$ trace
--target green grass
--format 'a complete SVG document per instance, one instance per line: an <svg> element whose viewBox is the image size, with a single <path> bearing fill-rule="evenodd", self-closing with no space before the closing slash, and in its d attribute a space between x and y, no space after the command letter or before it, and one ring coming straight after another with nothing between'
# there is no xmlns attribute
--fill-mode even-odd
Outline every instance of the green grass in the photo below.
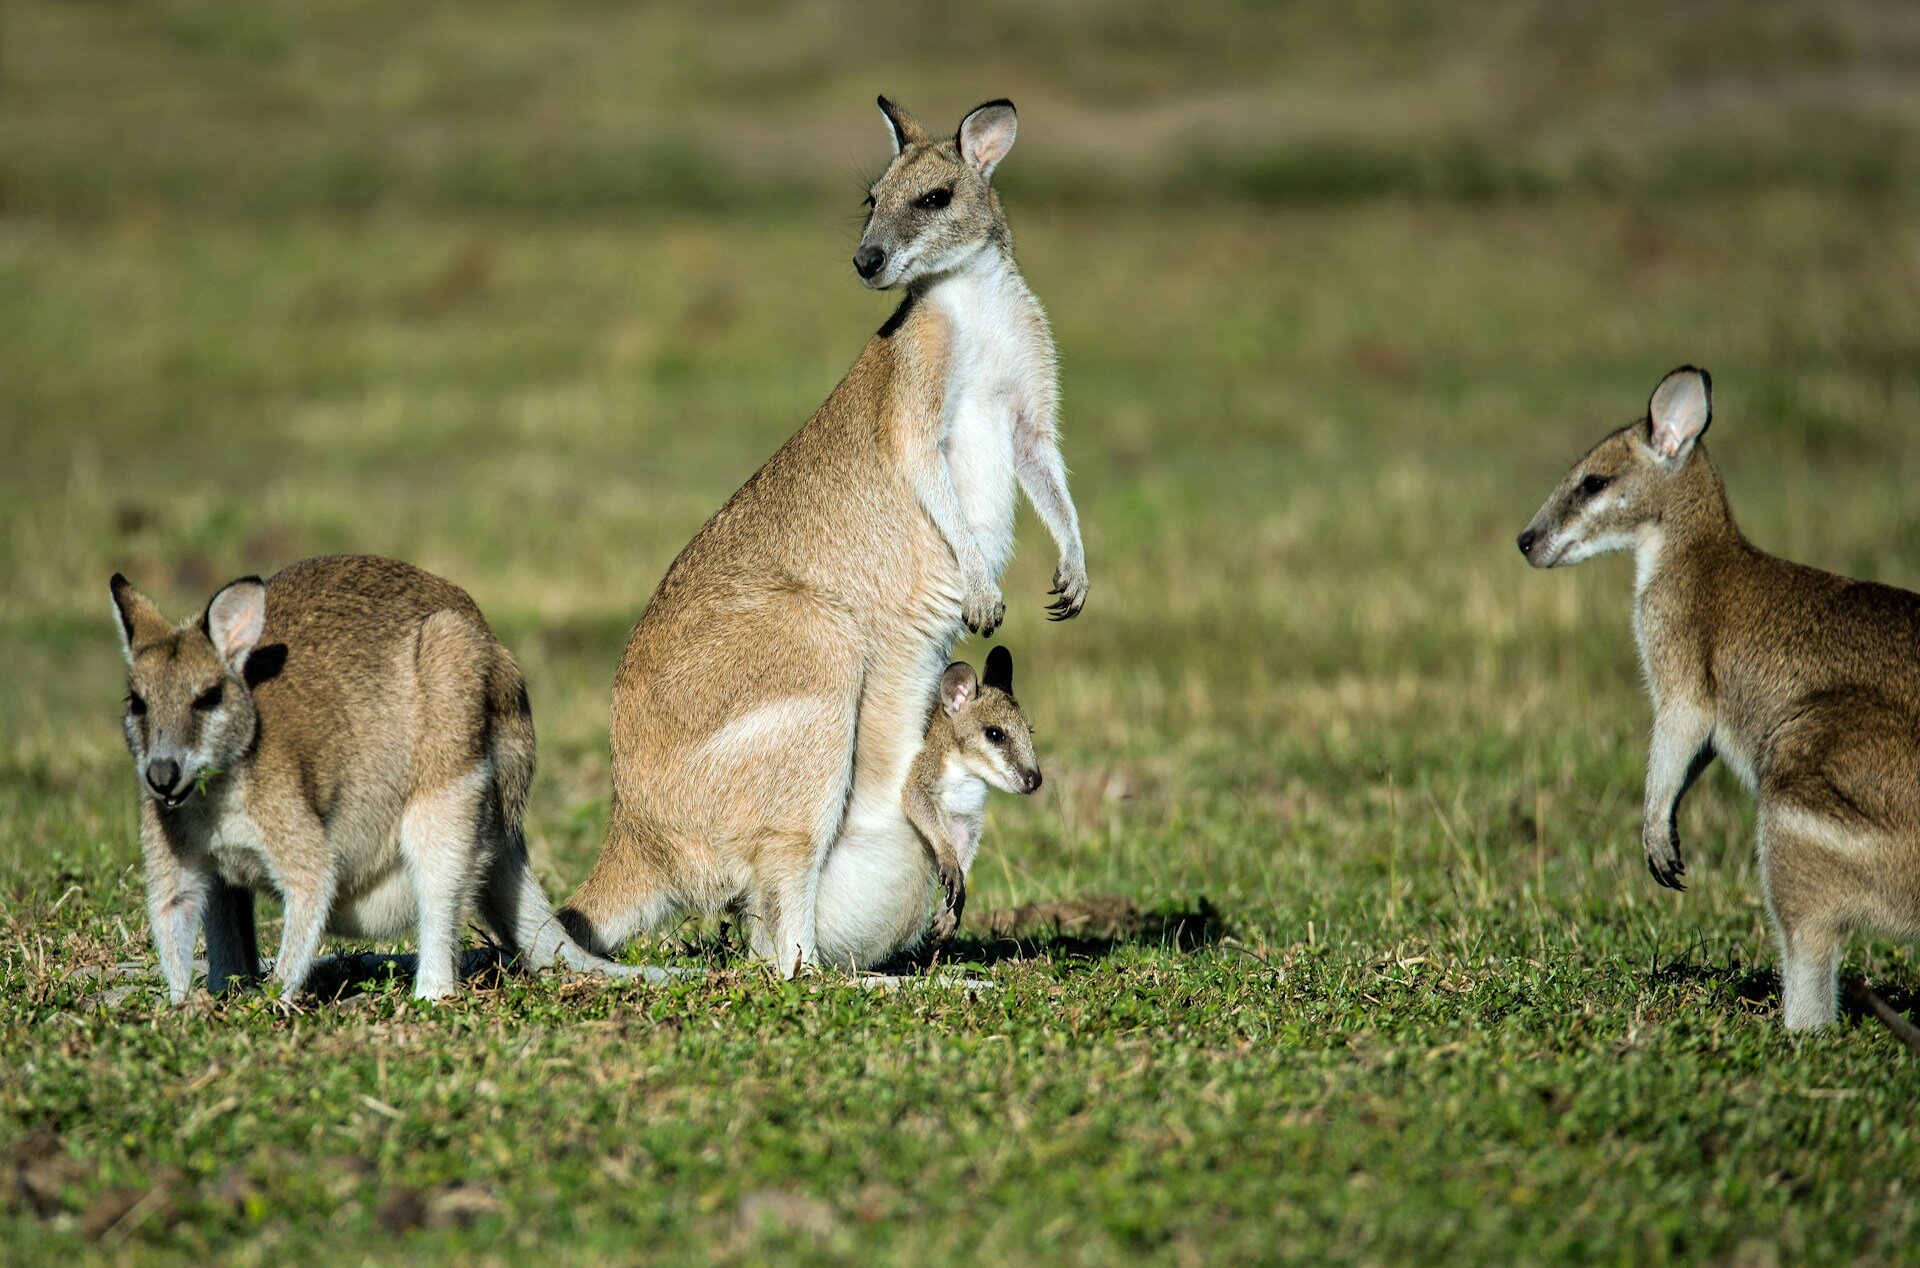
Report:
<svg viewBox="0 0 1920 1268"><path fill-rule="evenodd" d="M1716 374L1714 449L1747 532L1767 549L1841 571L1920 586L1920 238L1915 229L1915 28L1901 5L1636 8L1576 21L1550 6L1296 8L960 6L893 31L889 13L740 6L714 27L679 9L252 5L25 5L9 15L0 117L0 813L1 1238L18 1259L815 1259L1881 1261L1911 1255L1920 1066L1871 1020L1795 1038L1780 1029L1745 796L1716 769L1682 814L1690 892L1658 890L1637 848L1645 729L1624 560L1532 574L1511 540L1570 461L1683 360ZM585 875L606 817L606 693L626 632L676 549L827 392L890 306L849 276L858 173L880 159L879 88L938 120L1006 91L1028 125L1004 170L1025 264L1062 346L1066 441L1095 584L1085 615L1061 627L1040 620L1052 552L1024 518L1006 627L1049 780L1033 801L995 800L962 948L999 989L870 996L823 977L784 985L730 956L713 982L659 990L515 979L425 1009L399 983L290 1019L253 1000L170 1011L140 997L110 1006L72 969L149 956L105 579L118 568L181 614L231 576L335 549L404 556L469 587L529 672L543 752L530 826L549 893ZM1115 936L983 937L986 911L1111 893L1163 918ZM1857 940L1847 963L1907 1007L1920 998L1912 946ZM1204 908L1201 938L1168 931Z"/></svg>

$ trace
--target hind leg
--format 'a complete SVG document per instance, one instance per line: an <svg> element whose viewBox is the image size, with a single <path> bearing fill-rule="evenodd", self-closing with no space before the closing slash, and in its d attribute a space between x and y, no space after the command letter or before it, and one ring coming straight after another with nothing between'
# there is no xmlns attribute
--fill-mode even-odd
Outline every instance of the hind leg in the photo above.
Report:
<svg viewBox="0 0 1920 1268"><path fill-rule="evenodd" d="M1841 824L1794 806L1770 806L1761 814L1760 847L1768 909L1780 952L1783 1022L1790 1031L1820 1027L1836 1020L1838 1011L1838 972L1847 933L1849 898L1856 880L1846 852L1862 848Z"/></svg>
<svg viewBox="0 0 1920 1268"><path fill-rule="evenodd" d="M458 980L459 930L471 902L480 858L481 799L489 784L489 774L483 766L448 784L414 796L402 816L399 848L415 894L419 917L419 953L415 998L440 999L452 993Z"/></svg>

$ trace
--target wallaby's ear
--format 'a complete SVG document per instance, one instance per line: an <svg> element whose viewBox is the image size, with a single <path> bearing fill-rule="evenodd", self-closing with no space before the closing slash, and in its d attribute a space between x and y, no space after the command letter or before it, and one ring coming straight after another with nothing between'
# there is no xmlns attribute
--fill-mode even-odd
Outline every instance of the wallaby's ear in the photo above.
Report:
<svg viewBox="0 0 1920 1268"><path fill-rule="evenodd" d="M260 639L264 624L266 595L263 581L257 577L248 577L231 582L213 597L204 614L202 624L217 653L235 674L242 673L248 656Z"/></svg>
<svg viewBox="0 0 1920 1268"><path fill-rule="evenodd" d="M1017 130L1017 119L1014 105L1004 98L977 107L962 119L956 139L962 157L979 172L989 182L996 167L1013 146Z"/></svg>
<svg viewBox="0 0 1920 1268"><path fill-rule="evenodd" d="M893 144L896 157L910 144L927 141L927 136L923 128L906 110L882 95L877 98L878 105L886 121Z"/></svg>
<svg viewBox="0 0 1920 1268"><path fill-rule="evenodd" d="M949 665L942 675L939 690L942 705L949 715L956 715L965 710L977 693L978 684L972 666L964 662L956 662Z"/></svg>
<svg viewBox="0 0 1920 1268"><path fill-rule="evenodd" d="M1690 366L1683 366L1669 373L1654 390L1649 407L1650 441L1656 453L1670 462L1684 458L1712 421L1712 380L1706 371Z"/></svg>
<svg viewBox="0 0 1920 1268"><path fill-rule="evenodd" d="M110 582L110 590L115 610L116 628L119 633L125 659L131 664L137 650L172 633L172 626L149 599L131 585L123 575L115 573Z"/></svg>
<svg viewBox="0 0 1920 1268"><path fill-rule="evenodd" d="M1013 662L1009 651L1003 646L996 646L990 650L984 667L983 685L990 688L995 688L1011 696L1013 692Z"/></svg>

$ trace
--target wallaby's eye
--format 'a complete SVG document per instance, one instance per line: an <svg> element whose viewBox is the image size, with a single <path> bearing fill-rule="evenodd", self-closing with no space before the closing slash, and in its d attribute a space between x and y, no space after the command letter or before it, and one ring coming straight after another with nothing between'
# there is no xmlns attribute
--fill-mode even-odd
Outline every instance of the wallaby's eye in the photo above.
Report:
<svg viewBox="0 0 1920 1268"><path fill-rule="evenodd" d="M1590 475L1583 479L1578 487L1580 494L1584 497L1593 497L1606 488L1612 483L1612 476Z"/></svg>
<svg viewBox="0 0 1920 1268"><path fill-rule="evenodd" d="M222 685L217 684L196 696L192 706L197 711L208 711L218 708L222 702L224 693Z"/></svg>
<svg viewBox="0 0 1920 1268"><path fill-rule="evenodd" d="M1004 731L996 726L989 726L984 729L985 738L994 745L1000 745L1004 743L1006 738Z"/></svg>
<svg viewBox="0 0 1920 1268"><path fill-rule="evenodd" d="M147 704L141 696L133 692L129 692L126 703L128 711L133 717L144 717L148 711Z"/></svg>
<svg viewBox="0 0 1920 1268"><path fill-rule="evenodd" d="M870 193L863 201L863 205L871 210L876 205L874 196Z"/></svg>
<svg viewBox="0 0 1920 1268"><path fill-rule="evenodd" d="M934 190L920 197L916 202L916 207L927 210L936 210L945 208L950 204L952 193L951 189L942 188Z"/></svg>

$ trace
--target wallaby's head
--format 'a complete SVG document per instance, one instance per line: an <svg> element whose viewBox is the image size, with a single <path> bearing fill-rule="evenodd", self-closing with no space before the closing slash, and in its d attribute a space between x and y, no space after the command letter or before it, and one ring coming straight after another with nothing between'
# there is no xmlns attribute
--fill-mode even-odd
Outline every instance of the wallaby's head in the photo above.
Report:
<svg viewBox="0 0 1920 1268"><path fill-rule="evenodd" d="M1029 720L1012 693L1012 659L1004 647L994 647L987 658L984 679L976 680L972 666L964 662L950 664L940 681L941 714L951 726L962 763L968 771L1005 792L1031 795L1042 783Z"/></svg>
<svg viewBox="0 0 1920 1268"><path fill-rule="evenodd" d="M991 180L996 167L1013 146L1017 124L1013 104L1003 99L987 103L967 113L954 137L934 139L903 109L881 96L878 100L893 143L894 159L870 189L868 218L853 263L861 279L872 289L886 290L955 269L989 244L1011 241L1006 221Z"/></svg>
<svg viewBox="0 0 1920 1268"><path fill-rule="evenodd" d="M144 788L168 809L182 804L203 781L233 767L250 750L258 720L245 669L264 626L266 587L257 576L234 581L218 592L199 617L177 626L166 620L155 605L118 573L110 581L116 622L129 672L124 731Z"/></svg>
<svg viewBox="0 0 1920 1268"><path fill-rule="evenodd" d="M1669 373L1653 392L1646 418L1618 430L1590 450L1568 473L1518 538L1518 547L1531 565L1543 568L1577 563L1597 555L1636 547L1661 521L1675 497L1689 496L1678 478L1694 463L1707 461L1696 443L1711 422L1712 384L1706 371L1685 365Z"/></svg>

